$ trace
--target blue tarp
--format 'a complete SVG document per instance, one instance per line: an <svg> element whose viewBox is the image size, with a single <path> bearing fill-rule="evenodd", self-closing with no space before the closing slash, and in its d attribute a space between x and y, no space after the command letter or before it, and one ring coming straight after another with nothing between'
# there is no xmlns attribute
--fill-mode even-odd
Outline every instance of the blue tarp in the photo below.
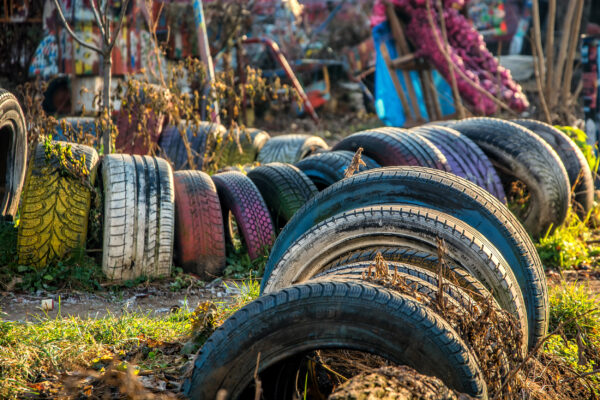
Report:
<svg viewBox="0 0 600 400"><path fill-rule="evenodd" d="M375 88L375 109L380 119L388 126L403 126L406 120L401 103L396 91L390 74L387 68L380 50L381 42L385 43L391 59L397 58L397 54L393 39L388 22L384 22L372 28L372 33L375 45L376 53ZM442 112L444 116L453 114L455 112L453 104L451 89L449 85L439 73L434 70L432 74L435 86L437 90ZM423 98L419 76L416 71L409 72L419 103L419 108L422 115L428 119L425 103ZM406 85L402 74L397 72L396 73L405 93L406 93Z"/></svg>

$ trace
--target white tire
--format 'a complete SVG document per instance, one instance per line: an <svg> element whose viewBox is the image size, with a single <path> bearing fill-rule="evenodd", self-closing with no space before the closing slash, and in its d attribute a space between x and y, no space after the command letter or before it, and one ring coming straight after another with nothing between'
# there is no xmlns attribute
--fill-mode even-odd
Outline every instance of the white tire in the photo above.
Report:
<svg viewBox="0 0 600 400"><path fill-rule="evenodd" d="M174 235L174 187L171 167L164 159L147 156L113 154L105 157L102 170L104 189L104 237L102 267L104 272L110 279L119 280L134 279L141 276L152 277L167 276L171 270Z"/></svg>

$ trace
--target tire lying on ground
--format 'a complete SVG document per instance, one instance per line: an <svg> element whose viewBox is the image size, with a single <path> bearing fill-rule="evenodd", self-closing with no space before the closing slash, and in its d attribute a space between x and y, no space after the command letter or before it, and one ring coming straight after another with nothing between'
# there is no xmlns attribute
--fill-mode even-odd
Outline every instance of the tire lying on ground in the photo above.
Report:
<svg viewBox="0 0 600 400"><path fill-rule="evenodd" d="M411 150L420 161L419 165L449 172L451 171L445 156L431 141L424 137L420 136L415 136L405 129L393 127L380 128L380 130L395 137L400 141L407 144L411 149Z"/></svg>
<svg viewBox="0 0 600 400"><path fill-rule="evenodd" d="M437 251L437 241L442 238L445 242L447 259L465 269L491 292L502 308L516 317L523 332L524 345L527 346L528 327L525 303L516 279L509 265L498 250L479 232L465 223L449 215L421 207L392 205L359 208L338 214L321 222L307 231L290 246L268 276L263 277L264 293L270 293L285 287L308 280L325 270L330 262L340 257L366 247L381 246L403 246L431 252Z"/></svg>
<svg viewBox="0 0 600 400"><path fill-rule="evenodd" d="M330 151L312 155L296 163L296 166L306 174L313 182L318 190L322 190L340 180L344 179L347 168L351 165L355 153L348 151L340 150L338 151ZM367 165L363 166L359 166L359 172L380 167L381 166L369 157L361 154L361 160Z"/></svg>
<svg viewBox="0 0 600 400"><path fill-rule="evenodd" d="M273 221L277 228L281 228L290 220L297 210L318 192L314 184L303 172L293 165L280 163L272 163L260 166L251 170L247 175L257 187L269 209Z"/></svg>
<svg viewBox="0 0 600 400"><path fill-rule="evenodd" d="M109 279L118 280L134 279L141 276L150 277L168 276L171 271L173 249L175 212L173 174L170 166L166 160L157 157L117 154L111 154L104 157L102 168L104 191L104 231L102 269Z"/></svg>
<svg viewBox="0 0 600 400"><path fill-rule="evenodd" d="M244 129L234 129L226 131L219 135L220 144L217 144L218 161L219 165L226 166L251 164L255 162L259 153L267 141L270 140L270 135L266 132L262 130L254 128L248 128Z"/></svg>
<svg viewBox="0 0 600 400"><path fill-rule="evenodd" d="M58 124L52 138L55 140L79 143L85 142L87 143L96 141L97 121L95 117L66 117L58 120Z"/></svg>
<svg viewBox="0 0 600 400"><path fill-rule="evenodd" d="M421 166L424 161L419 159L412 148L407 143L400 140L382 129L375 129L355 133L345 138L336 144L331 150L336 151L342 150L354 152L362 146L363 154L369 157L382 166L395 166L400 165L417 166Z"/></svg>
<svg viewBox="0 0 600 400"><path fill-rule="evenodd" d="M246 176L239 172L224 172L212 176L220 199L225 224L230 228L225 230L232 234L230 223L229 212L234 217L251 259L255 259L265 254L266 250L272 245L275 237L275 232L272 220L267 206L255 184Z"/></svg>
<svg viewBox="0 0 600 400"><path fill-rule="evenodd" d="M401 279L403 284L409 285L412 289L428 298L432 301L437 302L439 291L439 275L431 271L413 265L396 262L387 262L388 271L389 276ZM367 278L370 270L374 273L373 262L363 262L341 265L336 268L327 270L315 276L311 281L342 280L350 279L352 280L361 281ZM445 278L442 278L442 289L445 295L454 307L460 308L462 312L468 312L478 305L476 301L465 291ZM482 292L480 300L492 295L487 291Z"/></svg>
<svg viewBox="0 0 600 400"><path fill-rule="evenodd" d="M439 275L439 262L437 254L412 247L400 246L374 246L355 251L337 258L323 267L324 272L317 275L327 274L330 271L336 271L339 269L343 269L348 265L368 262L372 265L378 253L391 265L395 265L401 263L413 271L418 271L421 277L429 281L433 279L437 282ZM465 289L470 293L479 298L486 298L491 297L490 292L475 278L465 269L445 259L446 271L443 276L448 280L454 282L459 286Z"/></svg>
<svg viewBox="0 0 600 400"><path fill-rule="evenodd" d="M270 138L264 145L258 154L257 160L262 164L276 162L289 163L293 164L320 149L328 149L328 146L323 139L317 136L312 136L304 134L290 134L288 135L283 135Z"/></svg>
<svg viewBox="0 0 600 400"><path fill-rule="evenodd" d="M481 399L487 398L487 388L477 364L477 359L448 323L427 308L409 297L384 288L365 283L346 281L342 282L330 281L296 285L257 299L237 312L218 328L201 349L195 361L192 376L183 384L184 394L193 399L214 399L219 389L226 389L229 398L239 398L244 392L253 394L255 389L251 385L259 354L258 372L262 375L278 369L288 361L318 349L351 349L379 355L397 364L410 366L421 373L439 377L451 388ZM290 398L289 393L277 393L278 398ZM264 385L269 385L270 380L263 376ZM288 379L296 379L293 373ZM279 388L288 386L280 383Z"/></svg>
<svg viewBox="0 0 600 400"><path fill-rule="evenodd" d="M51 142L52 153L47 157L45 144L38 144L29 165L20 212L20 222L18 230L17 248L20 265L46 266L50 261L62 258L75 249L85 247L87 235L91 198L91 188L96 178L98 158L96 151L91 147L63 142ZM73 161L74 165L69 171L59 161L59 151L68 154L70 149L71 156L66 156L67 162ZM70 173L79 174L71 177Z"/></svg>
<svg viewBox="0 0 600 400"><path fill-rule="evenodd" d="M27 154L27 132L25 119L21 108L16 98L10 93L4 89L0 89L0 217L8 217L12 219L16 215L22 190L26 172Z"/></svg>
<svg viewBox="0 0 600 400"><path fill-rule="evenodd" d="M411 130L411 131L429 140L443 153L447 160L451 170L451 172L472 182L487 190L502 202L506 204L506 196L499 177L488 158L478 146L465 135L453 129L441 126L429 125L425 125Z"/></svg>
<svg viewBox="0 0 600 400"><path fill-rule="evenodd" d="M222 125L209 122L202 121L198 124L188 121L183 121L176 126L170 124L165 128L158 143L164 155L172 164L175 170L190 169L196 169L201 170L203 166L206 147L208 137L212 135L214 136L224 133L225 129ZM186 137L190 152L188 152L182 133Z"/></svg>
<svg viewBox="0 0 600 400"><path fill-rule="evenodd" d="M567 173L558 155L546 142L529 130L512 122L491 118L470 118L453 123L451 127L466 135L478 145L488 156L505 182L505 191L509 194L510 187L506 187L517 179L525 184L530 198L520 218L528 232L534 237L538 237L560 225L565 219L570 203L570 187Z"/></svg>
<svg viewBox="0 0 600 400"><path fill-rule="evenodd" d="M553 126L540 121L524 119L520 119L511 121L532 131L539 136L551 146L556 152L562 161L568 175L573 197L575 203L573 208L582 219L586 217L589 210L593 207L594 197L594 185L592 173L584 155L580 148L563 132Z"/></svg>
<svg viewBox="0 0 600 400"><path fill-rule="evenodd" d="M318 223L339 213L358 208L375 205L394 204L408 204L425 207L443 212L453 216L472 226L484 235L501 253L512 269L518 281L526 304L529 324L529 347L533 346L546 335L548 324L548 291L543 267L536 249L530 237L516 218L500 201L484 189L464 179L449 173L426 168L412 167L391 167L363 172L338 182L315 196L296 213L279 235L271 251L261 285L262 291L274 267L288 248L309 229Z"/></svg>
<svg viewBox="0 0 600 400"><path fill-rule="evenodd" d="M184 271L197 274L203 279L210 279L221 275L226 264L225 240L222 213L216 188L209 175L200 171L178 171L173 174L175 195L175 245L176 259Z"/></svg>

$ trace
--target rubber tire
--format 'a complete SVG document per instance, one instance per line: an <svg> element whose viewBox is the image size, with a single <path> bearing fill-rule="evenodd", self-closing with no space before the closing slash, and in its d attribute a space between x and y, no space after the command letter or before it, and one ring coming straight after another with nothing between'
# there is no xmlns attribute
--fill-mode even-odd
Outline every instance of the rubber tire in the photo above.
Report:
<svg viewBox="0 0 600 400"><path fill-rule="evenodd" d="M77 248L85 248L91 202L91 189L77 178L65 176L57 158L47 160L44 144L38 144L29 165L23 194L17 240L17 249L19 264L44 267L52 261L61 259ZM85 166L89 173L89 184L93 185L97 174L98 155L94 149L87 146L62 142L52 142L52 145L70 146L74 159L82 161L85 156Z"/></svg>
<svg viewBox="0 0 600 400"><path fill-rule="evenodd" d="M210 135L217 135L226 130L222 125L209 122L202 121L198 124L188 121L183 121L176 126L170 124L164 129L162 134L158 143L163 157L170 161L172 166L175 171L186 169L193 169L202 170L203 166L207 140ZM182 135L184 131L188 141L191 152L191 157L194 163L193 168L189 161L189 157Z"/></svg>
<svg viewBox="0 0 600 400"><path fill-rule="evenodd" d="M423 270L437 278L439 266L437 254L411 247L393 246L377 246L373 247L368 247L345 255L334 260L325 266L325 271L338 269L350 264L361 263L374 261L377 254L379 252L386 261L396 263L403 263L419 270ZM475 278L465 269L445 258L445 262L450 271L448 276L452 276L452 280L455 280L459 286L467 291L483 298L491 297L489 291Z"/></svg>
<svg viewBox="0 0 600 400"><path fill-rule="evenodd" d="M338 214L321 222L307 231L291 245L274 268L268 277L263 277L264 293L268 294L288 286L306 281L324 271L328 264L340 257L366 247L383 246L399 246L434 252L437 248L437 241L440 237L445 241L447 249L446 258L465 269L489 290L502 308L514 315L522 328L525 349L527 345L528 330L527 315L523 297L514 274L498 250L479 232L465 223L444 213L420 207L411 206L386 205L355 209Z"/></svg>
<svg viewBox="0 0 600 400"><path fill-rule="evenodd" d="M551 146L556 152L562 161L568 175L574 201L579 204L573 207L577 214L582 220L586 218L589 211L592 209L594 201L594 184L592 172L582 151L565 133L549 124L540 121L525 119L520 119L511 121L532 131L539 136ZM581 178L579 178L581 172Z"/></svg>
<svg viewBox="0 0 600 400"><path fill-rule="evenodd" d="M337 151L330 151L312 155L294 164L307 175L313 182L319 191L323 190L338 181L344 179L346 171L353 159L354 153L349 151L341 150ZM359 172L380 167L381 166L369 157L361 155L361 159L367 166L359 166Z"/></svg>
<svg viewBox="0 0 600 400"><path fill-rule="evenodd" d="M445 155L451 170L451 172L472 182L487 190L506 205L506 197L502 183L496 171L488 158L482 150L472 141L468 137L453 129L441 126L430 125L426 125L410 130L413 132L429 140Z"/></svg>
<svg viewBox="0 0 600 400"><path fill-rule="evenodd" d="M0 89L0 217L13 219L17 212L25 178L26 173L27 155L27 131L26 122L21 108L15 96L3 89Z"/></svg>
<svg viewBox="0 0 600 400"><path fill-rule="evenodd" d="M436 302L438 297L439 287L439 277L437 273L413 265L397 262L391 262L386 260L391 278L397 273L405 282L411 286L418 292L424 295L432 301ZM336 268L330 269L319 274L312 278L311 281L319 280L319 281L352 279L358 281L365 280L365 273L373 263L364 261L355 263L342 265ZM461 309L465 312L470 312L478 307L477 302L464 290L444 278L442 280L443 290L454 306ZM486 291L481 294L485 299L488 296L493 299L490 293ZM493 304L498 308L497 303L493 300Z"/></svg>
<svg viewBox="0 0 600 400"><path fill-rule="evenodd" d="M104 231L102 269L110 280L129 280L141 277L160 277L169 276L171 272L173 249L175 211L173 174L168 161L157 157L117 154L111 154L104 157L102 169L104 189Z"/></svg>
<svg viewBox="0 0 600 400"><path fill-rule="evenodd" d="M262 289L272 270L288 247L307 230L321 221L341 212L371 205L394 204L411 204L444 212L471 225L484 235L502 254L512 269L519 283L527 308L530 335L529 340L530 348L546 335L549 321L549 305L547 284L543 266L532 240L514 215L497 199L484 189L464 179L449 173L426 168L412 167L389 167L360 173L335 184L316 195L300 209L279 235L272 249L264 272Z"/></svg>
<svg viewBox="0 0 600 400"><path fill-rule="evenodd" d="M328 146L324 140L317 136L312 136L304 134L289 134L270 138L264 145L260 151L257 159L261 164L265 164L274 162L278 162L294 164L319 149L328 149Z"/></svg>
<svg viewBox="0 0 600 400"><path fill-rule="evenodd" d="M345 150L354 152L362 146L364 154L383 166L424 166L438 169L439 165L432 160L433 159L417 149L419 146L417 142L407 135L399 134L391 128L379 128L377 129L364 131L353 134L345 138L334 146L331 150Z"/></svg>
<svg viewBox="0 0 600 400"><path fill-rule="evenodd" d="M88 142L91 144L95 144L97 135L96 118L92 117L66 117L58 120L58 124L52 138L54 140L78 143ZM90 136L94 138L90 140Z"/></svg>
<svg viewBox="0 0 600 400"><path fill-rule="evenodd" d="M252 260L264 255L266 250L272 246L275 236L274 226L270 216L268 208L258 189L251 179L239 172L224 172L212 176L218 193L224 215L224 221L228 221L228 215L230 211L235 218L249 255Z"/></svg>
<svg viewBox="0 0 600 400"><path fill-rule="evenodd" d="M215 185L209 175L200 171L178 171L173 174L175 195L175 249L176 259L184 271L198 274L202 280L211 280L221 275L226 265L226 255L224 229L221 206Z"/></svg>
<svg viewBox="0 0 600 400"><path fill-rule="evenodd" d="M219 165L227 166L251 164L255 162L259 153L263 147L270 139L270 135L266 132L262 130L254 128L248 128L246 129L235 129L223 132L220 136L221 143L217 151L220 155L218 161Z"/></svg>
<svg viewBox="0 0 600 400"><path fill-rule="evenodd" d="M567 173L558 155L545 141L529 130L512 122L493 118L470 118L452 123L451 128L456 129L470 138L485 152L494 164L508 170L526 185L531 196L530 210L522 222L528 232L535 238L552 231L565 220L570 204L570 187Z"/></svg>
<svg viewBox="0 0 600 400"><path fill-rule="evenodd" d="M192 376L183 383L184 394L192 399L213 399L220 389L226 389L229 398L236 399L253 378L258 353L260 355L259 372L264 371L281 360L313 350L325 348L345 348L377 354L397 364L408 365L422 373L439 377L451 388L480 399L487 399L487 389L475 356L448 323L430 310L409 297L387 289L366 283L347 281L340 282L330 281L296 285L259 298L241 309L220 326L204 345L195 360Z"/></svg>
<svg viewBox="0 0 600 400"><path fill-rule="evenodd" d="M419 136L412 135L410 132L404 129L395 127L385 127L379 129L382 131L388 133L394 136L411 147L414 154L421 161L419 165L449 172L452 172L445 156L433 143L426 138Z"/></svg>
<svg viewBox="0 0 600 400"><path fill-rule="evenodd" d="M318 192L314 184L303 172L293 165L280 163L270 163L250 170L247 175L257 187L269 209L272 220L275 224L278 230L281 228L292 218L296 211Z"/></svg>

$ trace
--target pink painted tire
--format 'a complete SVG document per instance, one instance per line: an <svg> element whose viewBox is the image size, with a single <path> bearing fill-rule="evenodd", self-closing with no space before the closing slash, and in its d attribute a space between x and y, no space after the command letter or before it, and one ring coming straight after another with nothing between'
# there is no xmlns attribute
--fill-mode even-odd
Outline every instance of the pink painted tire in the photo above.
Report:
<svg viewBox="0 0 600 400"><path fill-rule="evenodd" d="M224 172L211 176L217 189L225 221L229 220L229 211L235 218L241 235L246 245L250 258L255 259L265 254L265 250L272 246L275 236L275 229L267 206L255 184L246 176L239 172Z"/></svg>
<svg viewBox="0 0 600 400"><path fill-rule="evenodd" d="M216 188L209 175L200 171L187 170L174 172L175 204L175 253L178 264L187 272L195 273L203 279L213 279L221 274L226 265L224 228L220 203Z"/></svg>

